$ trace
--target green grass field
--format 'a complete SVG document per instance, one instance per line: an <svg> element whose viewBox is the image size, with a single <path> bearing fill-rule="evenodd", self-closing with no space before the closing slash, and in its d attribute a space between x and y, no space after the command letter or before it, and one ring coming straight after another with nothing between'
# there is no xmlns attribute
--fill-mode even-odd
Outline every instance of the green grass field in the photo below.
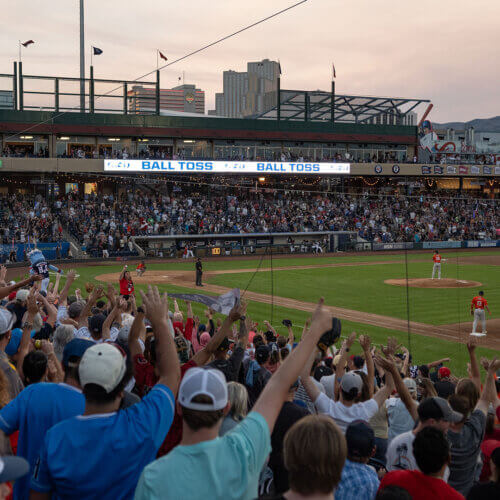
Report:
<svg viewBox="0 0 500 500"><path fill-rule="evenodd" d="M270 295L273 286L275 295L314 303L320 296L324 296L326 304L403 319L407 318L406 288L383 284L385 279L404 278L406 265L403 253L395 255L366 255L360 254L320 258L273 258L273 267L299 266L351 262L388 262L379 264L302 270L266 271L215 275L207 282L231 288L236 287ZM415 335L408 336L407 331L395 331L355 322L342 321L344 337L354 330L371 336L375 344L385 343L388 336L393 335L410 348L415 363L429 362L442 357L453 358L449 365L456 374L465 375L468 357L466 349L462 344L441 339ZM410 320L437 325L470 321L468 309L471 298L477 293L476 288L456 289L425 289L409 288ZM492 304L500 304L500 267L491 265L465 264L461 258L473 255L499 255L493 251L475 254L446 252L442 254L449 260L442 267L442 277L479 281L491 306L493 317L500 317L499 308ZM287 318L293 320L295 336L299 338L308 313L303 311L274 306L258 302L249 302L248 314L261 324L263 320L271 321L278 332L285 333L285 329L281 324L282 319ZM408 277L429 277L432 270L431 253L408 253ZM83 289L86 282L94 282L97 275L121 271L121 265L76 268L80 276L73 287ZM243 260L211 260L204 263L204 271L229 269L256 269L260 260ZM147 270L193 270L193 262L149 264ZM182 288L173 284L159 285L160 290L172 293L178 292L201 291L194 288ZM479 348L478 355L491 357L499 354L491 349ZM194 313L202 316L204 308L200 305L193 304ZM262 269L270 268L271 262L267 257L261 264ZM137 285L136 290L144 289L144 285Z"/></svg>

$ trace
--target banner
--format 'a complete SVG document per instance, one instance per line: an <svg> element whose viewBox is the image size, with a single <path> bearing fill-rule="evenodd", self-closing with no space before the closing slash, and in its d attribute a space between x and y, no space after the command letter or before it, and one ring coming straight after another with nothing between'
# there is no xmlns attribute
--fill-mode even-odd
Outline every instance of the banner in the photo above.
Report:
<svg viewBox="0 0 500 500"><path fill-rule="evenodd" d="M201 303L217 312L228 315L231 310L240 299L240 290L236 287L225 294L218 296L210 296L199 294L169 294L169 297L185 301Z"/></svg>
<svg viewBox="0 0 500 500"><path fill-rule="evenodd" d="M373 245L373 249L374 251L381 250L394 250L413 249L413 243L411 242L398 242L394 243L374 243Z"/></svg>
<svg viewBox="0 0 500 500"><path fill-rule="evenodd" d="M425 241L427 242L423 242L423 248L426 249L432 249L457 248L461 248L462 246L462 242L460 241Z"/></svg>
<svg viewBox="0 0 500 500"><path fill-rule="evenodd" d="M37 248L41 250L48 261L56 259L57 255L57 243L38 243ZM24 250L27 253L34 248L35 245L26 243L14 243L14 249L16 252L16 257L18 262L23 262L24 258ZM2 254L7 258L13 248L12 244L0 244L0 254ZM67 256L69 249L69 243L63 240L60 244L60 252L61 258L65 258Z"/></svg>
<svg viewBox="0 0 500 500"><path fill-rule="evenodd" d="M167 173L188 173L243 174L336 174L350 174L350 163L277 162L225 161L206 161L168 160L104 160L104 171Z"/></svg>

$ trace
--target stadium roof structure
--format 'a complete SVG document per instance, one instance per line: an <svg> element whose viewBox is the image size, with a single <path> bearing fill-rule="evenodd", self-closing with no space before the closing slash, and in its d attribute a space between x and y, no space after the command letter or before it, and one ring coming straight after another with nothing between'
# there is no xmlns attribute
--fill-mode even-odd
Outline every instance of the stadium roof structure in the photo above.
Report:
<svg viewBox="0 0 500 500"><path fill-rule="evenodd" d="M342 95L335 94L332 104L332 92L321 91L287 90L281 89L280 94L280 99L273 108L252 117L260 119L291 121L330 121L350 123L383 124L405 124L405 117L423 103L430 103L431 100L389 97Z"/></svg>

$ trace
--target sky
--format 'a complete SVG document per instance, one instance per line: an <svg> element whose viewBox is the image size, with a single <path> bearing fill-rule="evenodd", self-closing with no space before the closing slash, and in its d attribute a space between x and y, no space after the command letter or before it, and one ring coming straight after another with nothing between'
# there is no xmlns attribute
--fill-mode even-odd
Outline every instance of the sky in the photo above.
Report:
<svg viewBox="0 0 500 500"><path fill-rule="evenodd" d="M430 99L434 105L430 118L436 122L463 121L500 115L500 2L493 0L419 0L309 0L300 6L188 59L163 70L161 74L161 88L175 87L184 71L186 83L194 83L206 92L206 110L214 108L214 93L222 91L222 72L229 69L246 71L246 62L267 58L281 61L283 89L330 89L332 60L337 68L336 91L340 94L387 96ZM170 61L292 4L299 0L152 0L141 2L126 0L85 0L86 64L88 68L90 46L95 45L105 52L94 59L95 76L99 78L134 79L156 68L156 48L160 49ZM35 44L22 51L24 74L79 77L79 0L17 0L2 11L2 28L0 32L0 73L12 73L12 62L18 59L18 41L35 40ZM0 80L0 89L5 88L5 81Z"/></svg>

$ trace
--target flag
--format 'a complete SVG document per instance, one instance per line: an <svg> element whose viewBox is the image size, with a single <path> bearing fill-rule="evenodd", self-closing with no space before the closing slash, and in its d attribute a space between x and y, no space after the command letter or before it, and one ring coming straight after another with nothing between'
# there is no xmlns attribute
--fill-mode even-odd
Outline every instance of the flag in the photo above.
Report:
<svg viewBox="0 0 500 500"><path fill-rule="evenodd" d="M30 39L30 40L27 41L21 44L25 47L29 47L28 46L35 43L34 41Z"/></svg>
<svg viewBox="0 0 500 500"><path fill-rule="evenodd" d="M278 67L279 75L283 74L282 73L280 62L278 60Z"/></svg>
<svg viewBox="0 0 500 500"><path fill-rule="evenodd" d="M336 72L334 63L332 63L333 78L336 78Z"/></svg>
<svg viewBox="0 0 500 500"><path fill-rule="evenodd" d="M92 46L93 51L93 55L101 55L103 52L103 50L99 48Z"/></svg>
<svg viewBox="0 0 500 500"><path fill-rule="evenodd" d="M166 56L163 54L162 53L162 52L158 50L158 51L160 58L166 61L168 60Z"/></svg>
<svg viewBox="0 0 500 500"><path fill-rule="evenodd" d="M228 315L231 310L240 300L240 289L235 288L225 294L218 296L210 296L199 294L169 294L169 297L185 301L201 303L217 312Z"/></svg>
<svg viewBox="0 0 500 500"><path fill-rule="evenodd" d="M181 81L182 79L183 78L179 76L178 79L178 81Z"/></svg>

